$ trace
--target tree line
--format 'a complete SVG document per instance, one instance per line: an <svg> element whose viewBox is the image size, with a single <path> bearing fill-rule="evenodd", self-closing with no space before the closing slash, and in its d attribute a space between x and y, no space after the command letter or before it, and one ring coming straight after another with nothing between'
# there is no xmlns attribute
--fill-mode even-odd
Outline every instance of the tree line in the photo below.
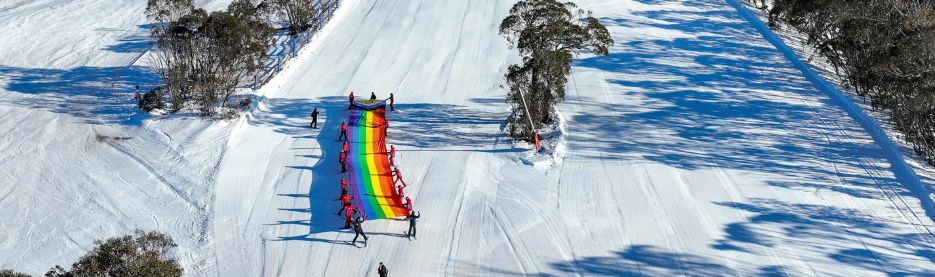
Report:
<svg viewBox="0 0 935 277"><path fill-rule="evenodd" d="M146 14L153 22L150 26L154 49L150 64L162 80L163 85L143 95L137 95L140 108L147 110L169 107L171 111L177 111L189 105L198 110L201 115L215 115L217 107L227 105L236 88L252 83L255 75L262 71L277 31L273 26L280 26L294 35L318 26L316 14L329 7L322 5L317 6L310 0L234 0L226 10L210 12L194 7L192 0L148 0ZM167 97L169 104L164 103Z"/></svg>
<svg viewBox="0 0 935 277"><path fill-rule="evenodd" d="M846 85L862 97L869 100L873 109L887 112L896 129L915 151L930 164L935 165L935 66L935 0L773 0L773 7L768 7L764 0L749 0L768 12L770 26L774 28L784 23L807 35L807 43L828 60L838 74L845 77Z"/></svg>

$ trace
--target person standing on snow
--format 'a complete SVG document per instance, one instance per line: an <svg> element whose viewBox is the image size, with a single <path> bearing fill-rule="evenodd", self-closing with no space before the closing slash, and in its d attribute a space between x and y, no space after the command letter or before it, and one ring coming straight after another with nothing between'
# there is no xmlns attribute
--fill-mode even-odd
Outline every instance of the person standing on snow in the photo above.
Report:
<svg viewBox="0 0 935 277"><path fill-rule="evenodd" d="M377 98L374 92L373 91L370 99L371 100L376 100Z"/></svg>
<svg viewBox="0 0 935 277"><path fill-rule="evenodd" d="M311 114L312 121L309 126L311 128L317 128L317 117L319 113L316 107Z"/></svg>
<svg viewBox="0 0 935 277"><path fill-rule="evenodd" d="M394 162L395 152L395 148L392 144L389 152L387 152L387 153L389 160L391 166L395 166Z"/></svg>
<svg viewBox="0 0 935 277"><path fill-rule="evenodd" d="M347 172L346 167L346 162L344 152L340 152L342 153L339 153L339 161L341 165L341 173L345 173Z"/></svg>
<svg viewBox="0 0 935 277"><path fill-rule="evenodd" d="M354 100L354 94L352 91L349 96L349 105L348 110L350 110L352 108Z"/></svg>
<svg viewBox="0 0 935 277"><path fill-rule="evenodd" d="M342 195L346 195L347 193L347 189L346 189L349 184L344 178L345 177L341 177L341 178L340 182L342 191Z"/></svg>
<svg viewBox="0 0 935 277"><path fill-rule="evenodd" d="M343 145L342 150L345 154L345 155L349 154L349 148L347 142L345 141Z"/></svg>
<svg viewBox="0 0 935 277"><path fill-rule="evenodd" d="M393 185L396 185L397 181L402 183L403 186L407 186L407 185L402 179L401 174L399 171L398 167L391 172L391 174L395 174L396 179L393 180Z"/></svg>
<svg viewBox="0 0 935 277"><path fill-rule="evenodd" d="M405 197L405 204L403 206L406 208L407 212L411 213L413 209L412 210L412 206L411 199L409 197Z"/></svg>
<svg viewBox="0 0 935 277"><path fill-rule="evenodd" d="M380 264L378 268L378 273L380 277L387 277L388 275L388 271L386 267L384 266L383 262L380 262Z"/></svg>
<svg viewBox="0 0 935 277"><path fill-rule="evenodd" d="M420 217L420 213L417 215L415 211L411 211L409 215L406 218L410 223L409 231L407 232L407 236L416 237L416 219Z"/></svg>
<svg viewBox="0 0 935 277"><path fill-rule="evenodd" d="M347 125L342 120L341 131L341 132L339 136L339 141L346 141L347 139Z"/></svg>
<svg viewBox="0 0 935 277"><path fill-rule="evenodd" d="M368 239L366 235L364 233L362 229L361 224L364 220L362 218L358 216L353 222L353 227L355 232L355 236L352 242L352 244L356 244L356 240L359 236L363 236L365 245Z"/></svg>
<svg viewBox="0 0 935 277"><path fill-rule="evenodd" d="M393 93L390 93L389 101L389 105L391 109L391 111L395 111L394 107L393 106L394 101L394 97Z"/></svg>
<svg viewBox="0 0 935 277"><path fill-rule="evenodd" d="M341 197L335 200L341 200L342 206L342 207L336 214L340 216L340 213L345 210L353 206L350 202L353 198L354 197L350 197L347 193L342 193ZM343 191L346 192L346 191L347 190Z"/></svg>
<svg viewBox="0 0 935 277"><path fill-rule="evenodd" d="M351 228L352 218L352 212L356 210L356 207L352 206L348 206L347 208L346 215L346 220L344 229L347 229Z"/></svg>

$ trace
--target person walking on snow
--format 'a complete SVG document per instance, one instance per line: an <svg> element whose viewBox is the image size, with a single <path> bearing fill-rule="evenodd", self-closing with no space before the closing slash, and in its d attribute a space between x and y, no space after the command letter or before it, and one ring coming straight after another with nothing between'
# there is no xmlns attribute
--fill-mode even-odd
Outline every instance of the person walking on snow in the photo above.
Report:
<svg viewBox="0 0 935 277"><path fill-rule="evenodd" d="M370 99L371 100L376 100L377 98L374 92L373 91Z"/></svg>
<svg viewBox="0 0 935 277"><path fill-rule="evenodd" d="M395 111L394 107L393 106L394 101L394 97L393 93L390 93L389 101L389 105L391 109L391 111Z"/></svg>
<svg viewBox="0 0 935 277"><path fill-rule="evenodd" d="M395 174L396 179L393 180L393 185L396 185L397 181L401 183L402 183L403 186L407 186L407 185L402 179L401 174L399 171L398 167L391 172L391 174Z"/></svg>
<svg viewBox="0 0 935 277"><path fill-rule="evenodd" d="M390 150L387 154L389 159L389 162L391 166L395 166L394 162L395 152L395 148L392 144Z"/></svg>
<svg viewBox="0 0 935 277"><path fill-rule="evenodd" d="M355 232L355 236L352 242L352 244L356 244L356 240L359 236L363 236L365 245L368 239L366 235L364 233L362 229L361 224L364 220L362 218L358 216L353 222L353 227Z"/></svg>
<svg viewBox="0 0 935 277"><path fill-rule="evenodd" d="M388 275L388 271L386 267L384 266L383 262L380 262L380 264L378 268L378 273L380 277L387 277Z"/></svg>
<svg viewBox="0 0 935 277"><path fill-rule="evenodd" d="M407 233L407 237L410 236L414 238L416 237L416 219L420 218L420 213L417 215L415 211L410 211L410 213L406 218L410 223L409 231Z"/></svg>
<svg viewBox="0 0 935 277"><path fill-rule="evenodd" d="M347 125L342 120L341 131L341 132L339 136L339 141L346 141L347 139Z"/></svg>
<svg viewBox="0 0 935 277"><path fill-rule="evenodd" d="M339 153L339 161L341 165L342 169L341 168L341 173L345 173L347 172L346 167L346 162L344 152L340 152L342 153Z"/></svg>
<svg viewBox="0 0 935 277"><path fill-rule="evenodd" d="M352 91L349 96L349 105L348 110L350 110L352 108L354 100L354 94Z"/></svg>
<svg viewBox="0 0 935 277"><path fill-rule="evenodd" d="M317 128L317 117L319 113L316 107L311 114L312 121L311 122L309 126L311 128Z"/></svg>

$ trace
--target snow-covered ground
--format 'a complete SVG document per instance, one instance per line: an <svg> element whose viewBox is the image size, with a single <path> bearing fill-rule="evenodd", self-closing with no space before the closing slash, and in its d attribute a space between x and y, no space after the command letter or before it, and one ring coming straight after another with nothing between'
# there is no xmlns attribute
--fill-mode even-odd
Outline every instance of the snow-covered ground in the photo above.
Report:
<svg viewBox="0 0 935 277"><path fill-rule="evenodd" d="M255 93L260 103L244 119L234 122L208 122L195 118L152 118L136 115L120 98L127 93L105 89L117 69L137 80L146 78L139 67L126 67L138 54L126 39L145 34L141 3L133 3L135 17L107 21L116 12L85 7L85 18L72 22L64 15L57 24L29 24L48 10L41 3L51 3L73 13L92 2L104 8L106 1L42 1L0 4L0 33L58 46L43 48L4 41L0 46L0 173L0 267L39 274L52 265L69 263L91 246L91 240L140 228L166 231L179 241L186 271L194 276L372 276L381 261L394 273L421 276L551 275L838 276L935 275L935 256L931 202L914 172L900 164L902 159L868 130L869 123L848 113L848 103L822 88L780 47L764 37L757 25L723 0L674 1L654 0L577 0L608 27L616 41L609 58L586 55L574 67L565 102L557 107L564 120L564 157L552 166L531 166L529 153L516 147L498 131L509 110L500 86L506 66L519 60L495 30L512 1L422 0L402 1L346 0L324 32L264 88ZM372 90L382 97L395 92L398 111L387 114L391 127L387 141L398 149L397 163L411 187L406 190L421 214L418 240L405 238L406 221L378 220L363 223L371 238L366 249L345 243L354 236L333 213L338 210L338 131L350 90L365 98ZM321 110L321 129L306 129L312 107ZM128 30L129 34L93 33L96 25ZM95 135L128 136L130 140L95 139ZM47 41L30 36L49 26Z"/></svg>
<svg viewBox="0 0 935 277"><path fill-rule="evenodd" d="M148 22L143 13L147 1L84 0L80 1L52 0L0 1L0 268L14 269L39 276L54 265L68 266L93 246L94 239L130 234L136 228L166 231L178 240L182 254L179 258L189 274L201 276L211 274L205 270L214 268L213 256L203 254L211 251L210 217L213 204L215 172L233 124L203 120L196 117L177 117L154 119L136 112L132 99L132 86L153 84L156 80L138 59L147 48ZM195 1L196 6L211 9L224 8L231 0Z"/></svg>

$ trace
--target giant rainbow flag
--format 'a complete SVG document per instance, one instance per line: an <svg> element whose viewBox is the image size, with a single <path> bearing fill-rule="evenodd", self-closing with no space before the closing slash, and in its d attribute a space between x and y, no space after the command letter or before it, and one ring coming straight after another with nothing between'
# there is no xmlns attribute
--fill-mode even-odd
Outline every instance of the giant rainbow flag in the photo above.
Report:
<svg viewBox="0 0 935 277"><path fill-rule="evenodd" d="M363 219L375 219L390 218L407 215L406 210L393 185L391 171L387 156L385 141L387 122L385 118L385 100L377 101L354 102L350 111L347 134L348 138L349 153L346 160L351 190L355 205L362 214Z"/></svg>

